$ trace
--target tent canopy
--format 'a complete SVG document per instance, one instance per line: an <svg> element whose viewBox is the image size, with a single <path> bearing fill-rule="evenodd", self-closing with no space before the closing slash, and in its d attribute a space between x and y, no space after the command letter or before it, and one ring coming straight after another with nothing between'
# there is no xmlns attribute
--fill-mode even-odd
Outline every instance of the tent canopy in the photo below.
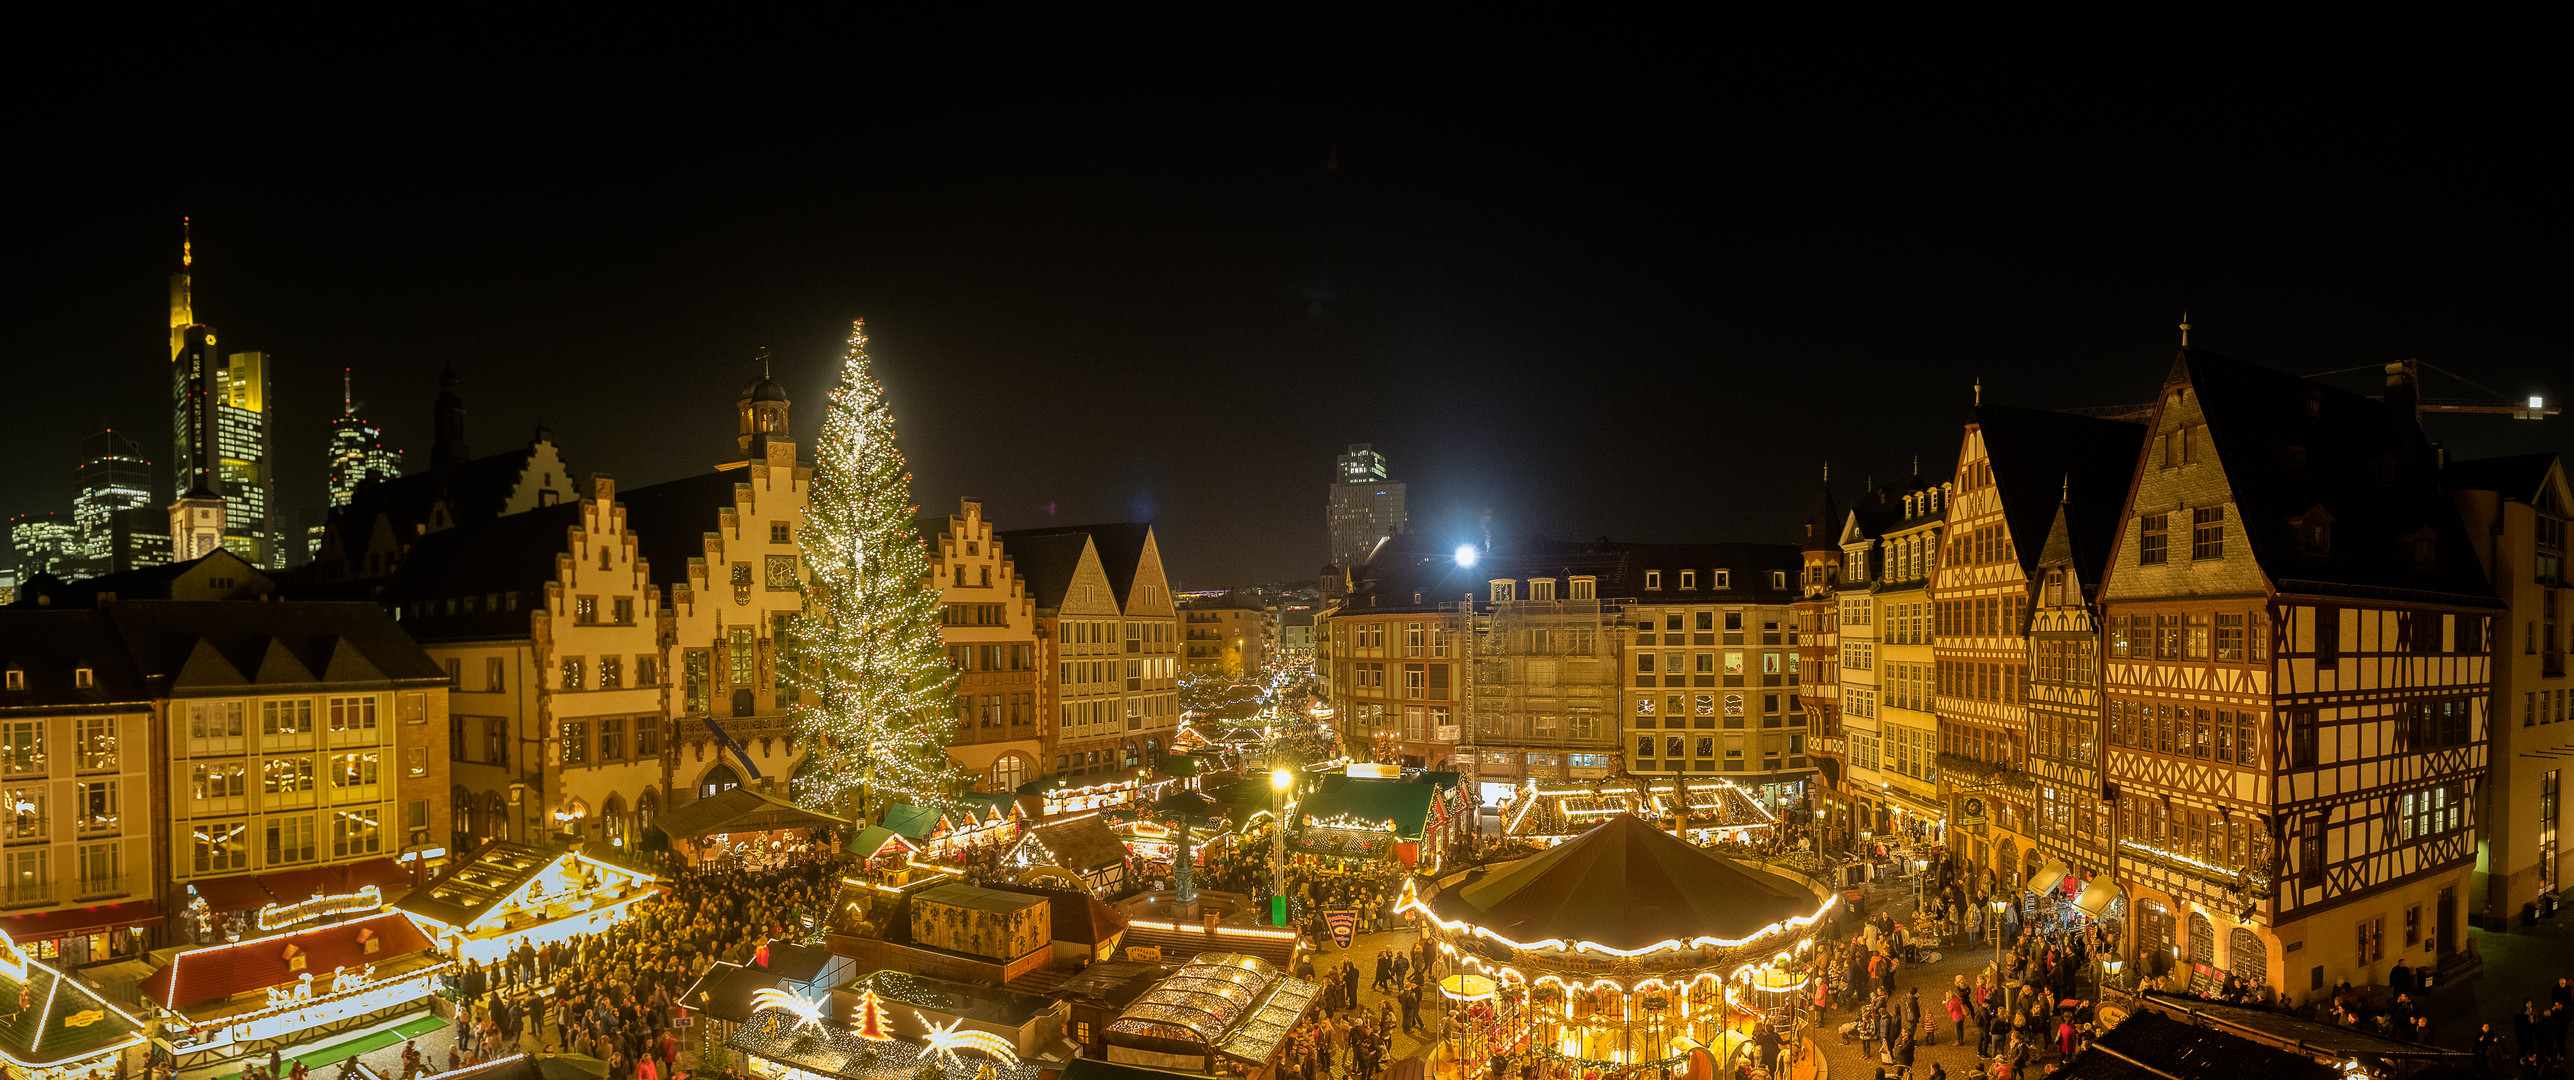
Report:
<svg viewBox="0 0 2574 1080"><path fill-rule="evenodd" d="M1621 813L1575 838L1483 878L1444 890L1431 904L1441 918L1465 921L1520 942L1592 942L1619 949L1643 949L1668 940L1705 936L1744 940L1776 922L1816 914L1823 902L1782 878L1745 868L1678 839L1631 814Z"/></svg>
<svg viewBox="0 0 2574 1080"><path fill-rule="evenodd" d="M1427 782L1337 777L1326 779L1319 791L1305 798L1298 806L1297 817L1313 819L1317 825L1345 821L1363 822L1364 827L1380 828L1390 820L1398 837L1411 842L1421 840L1431 807L1443 790Z"/></svg>
<svg viewBox="0 0 2574 1080"><path fill-rule="evenodd" d="M716 834L850 824L849 820L803 808L766 793L744 787L736 787L661 813L654 823L671 837L694 839Z"/></svg>

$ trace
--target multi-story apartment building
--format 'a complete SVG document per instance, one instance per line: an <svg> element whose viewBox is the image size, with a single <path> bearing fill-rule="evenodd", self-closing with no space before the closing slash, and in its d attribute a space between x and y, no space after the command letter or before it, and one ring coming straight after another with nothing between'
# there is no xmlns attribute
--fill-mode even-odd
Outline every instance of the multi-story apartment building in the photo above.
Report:
<svg viewBox="0 0 2574 1080"><path fill-rule="evenodd" d="M1327 500L1327 521L1334 565L1346 572L1366 563L1380 540L1401 531L1407 521L1405 484L1389 478L1384 456L1365 444L1353 444L1336 461L1334 477Z"/></svg>
<svg viewBox="0 0 2574 1080"><path fill-rule="evenodd" d="M931 543L931 586L940 590L944 641L958 678L954 686L956 728L948 755L983 791L1006 795L1042 774L1050 753L1046 737L1058 727L1039 704L1040 649L1035 602L977 500L965 499Z"/></svg>
<svg viewBox="0 0 2574 1080"><path fill-rule="evenodd" d="M1419 602L1408 602L1410 594L1373 590L1354 595L1354 604L1329 615L1329 661L1318 661L1318 671L1327 664L1332 671L1326 696L1349 754L1360 759L1447 770L1458 741L1461 706L1466 684L1461 636L1470 616L1461 615L1458 602L1434 603L1426 593Z"/></svg>
<svg viewBox="0 0 2574 1080"><path fill-rule="evenodd" d="M103 605L153 702L155 735L117 748L153 757L150 795L137 792L123 800L130 811L167 824L151 867L129 862L125 874L154 873L174 918L186 918L197 899L218 912L254 909L280 894L307 893L317 883L302 871L367 863L381 867L405 852L425 858L448 837L448 675L380 607L368 603L115 601ZM96 754L76 728L68 733L75 774Z"/></svg>
<svg viewBox="0 0 2574 1080"><path fill-rule="evenodd" d="M2492 766L2479 808L2482 884L2473 896L2490 929L2520 916L2539 894L2562 889L2567 857L2558 840L2564 817L2564 761L2574 757L2574 728L2566 727L2574 685L2567 675L2567 623L2574 620L2565 567L2569 510L2574 504L2562 459L2550 453L2451 464L2443 474L2483 567L2507 609L2492 642L2495 713L2489 753Z"/></svg>
<svg viewBox="0 0 2574 1080"><path fill-rule="evenodd" d="M2136 423L1981 404L1963 433L1933 589L1933 629L1940 758L1953 828L1987 880L2015 887L2041 865L2036 820L2042 798L2027 756L2033 730L2027 704L2031 650L2028 623L2037 580L2036 563L2057 508L2079 479L2086 506L2116 500L2130 474L2144 428Z"/></svg>
<svg viewBox="0 0 2574 1080"><path fill-rule="evenodd" d="M151 730L156 713L154 700L112 619L101 610L0 610L0 744L0 903L0 929L32 956L71 966L138 956L157 942L155 856L161 807L155 793Z"/></svg>
<svg viewBox="0 0 2574 1080"><path fill-rule="evenodd" d="M2114 841L2136 928L2128 937L2147 970L2180 960L2198 984L2229 971L2302 995L2344 980L2381 984L2393 959L2444 964L2458 952L2489 738L2491 625L2500 610L2420 431L2408 369L2392 369L2385 403L2184 346L2159 391L2103 584L2108 780L2118 791Z"/></svg>
<svg viewBox="0 0 2574 1080"><path fill-rule="evenodd" d="M1254 595L1230 593L1213 599L1186 602L1180 613L1183 637L1182 669L1192 673L1229 677L1256 676L1266 671L1271 661L1273 612Z"/></svg>
<svg viewBox="0 0 2574 1080"><path fill-rule="evenodd" d="M1834 600L1841 586L1843 552L1834 544L1844 521L1830 492L1828 466L1817 510L1804 524L1801 543L1799 584L1793 610L1802 694L1809 726L1807 744L1818 774L1810 789L1820 835L1827 846L1845 842L1857 832L1845 786L1848 768L1848 741L1841 720L1838 604Z"/></svg>
<svg viewBox="0 0 2574 1080"><path fill-rule="evenodd" d="M1772 809L1804 807L1812 767L1806 743L1809 733L1800 680L1803 659L1794 640L1794 582L1802 562L1794 546L1774 544L1615 544L1624 561L1617 582L1628 668L1622 744L1631 750L1624 763L1629 773L1687 777L1718 776L1735 781Z"/></svg>
<svg viewBox="0 0 2574 1080"><path fill-rule="evenodd" d="M1040 643L1039 716L1054 721L1052 775L1069 778L1095 777L1158 768L1178 724L1179 621L1150 524L1124 523L1005 531L993 535L1005 545L1034 602Z"/></svg>
<svg viewBox="0 0 2574 1080"><path fill-rule="evenodd" d="M1916 475L1905 489L1893 496L1900 508L1880 536L1880 560L1867 592L1868 618L1875 631L1875 711L1882 744L1879 781L1897 832L1911 832L1937 842L1947 842L1948 806L1942 795L1931 624L1930 586L1946 524L1946 505L1953 491L1948 484L1928 484Z"/></svg>
<svg viewBox="0 0 2574 1080"><path fill-rule="evenodd" d="M2109 804L2103 764L2102 620L2097 595L2124 494L2095 482L2077 499L2069 478L2035 559L2038 585L2026 631L2029 640L2027 701L2029 769L2036 788L2035 843L2045 857L2056 860L2081 886L2108 876L2112 865Z"/></svg>

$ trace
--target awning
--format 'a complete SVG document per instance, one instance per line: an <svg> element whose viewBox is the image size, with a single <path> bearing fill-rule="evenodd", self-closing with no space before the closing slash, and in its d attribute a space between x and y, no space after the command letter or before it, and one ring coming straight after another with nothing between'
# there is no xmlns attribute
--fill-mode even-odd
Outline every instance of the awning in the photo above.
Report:
<svg viewBox="0 0 2574 1080"><path fill-rule="evenodd" d="M154 924L162 918L156 901L137 901L88 908L64 910L0 918L0 932L5 932L11 940L21 943L64 936L71 933L110 927Z"/></svg>
<svg viewBox="0 0 2574 1080"><path fill-rule="evenodd" d="M237 875L228 877L184 882L184 886L195 890L197 896L205 901L210 909L217 911L255 910L271 902L273 898L260 883L258 875Z"/></svg>
<svg viewBox="0 0 2574 1080"><path fill-rule="evenodd" d="M2123 889L2106 876L2094 880L2077 898L2074 903L2075 908L2088 916L2099 917L2113 903L2123 897Z"/></svg>
<svg viewBox="0 0 2574 1080"><path fill-rule="evenodd" d="M2068 868L2058 859L2050 857L2027 885L2027 892L2043 894L2057 888L2068 874Z"/></svg>

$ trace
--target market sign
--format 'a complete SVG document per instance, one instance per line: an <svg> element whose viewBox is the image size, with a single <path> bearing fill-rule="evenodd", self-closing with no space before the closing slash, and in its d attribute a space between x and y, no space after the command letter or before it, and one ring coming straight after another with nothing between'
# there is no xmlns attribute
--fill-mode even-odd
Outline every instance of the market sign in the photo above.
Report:
<svg viewBox="0 0 2574 1080"><path fill-rule="evenodd" d="M342 1019L364 1015L428 998L434 992L436 976L454 966L451 962L440 962L391 978L317 996L290 993L288 1002L236 1018L229 1024L235 1041L261 1040L290 1035Z"/></svg>
<svg viewBox="0 0 2574 1080"><path fill-rule="evenodd" d="M268 904L257 912L257 925L262 930L273 930L339 915L372 911L382 906L381 890L376 886L368 885L351 894L317 895L293 905Z"/></svg>

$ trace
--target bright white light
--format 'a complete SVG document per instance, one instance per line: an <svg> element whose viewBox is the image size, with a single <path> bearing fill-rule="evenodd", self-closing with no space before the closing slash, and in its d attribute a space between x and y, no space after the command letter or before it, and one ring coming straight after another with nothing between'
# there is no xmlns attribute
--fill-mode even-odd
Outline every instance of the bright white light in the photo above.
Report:
<svg viewBox="0 0 2574 1080"><path fill-rule="evenodd" d="M1455 562L1462 567L1471 567L1475 565L1480 555L1472 544L1461 544L1454 551Z"/></svg>
<svg viewBox="0 0 2574 1080"><path fill-rule="evenodd" d="M2529 408L2536 409L2543 408L2543 396L2539 395L2531 395L2528 400L2528 404Z"/></svg>

